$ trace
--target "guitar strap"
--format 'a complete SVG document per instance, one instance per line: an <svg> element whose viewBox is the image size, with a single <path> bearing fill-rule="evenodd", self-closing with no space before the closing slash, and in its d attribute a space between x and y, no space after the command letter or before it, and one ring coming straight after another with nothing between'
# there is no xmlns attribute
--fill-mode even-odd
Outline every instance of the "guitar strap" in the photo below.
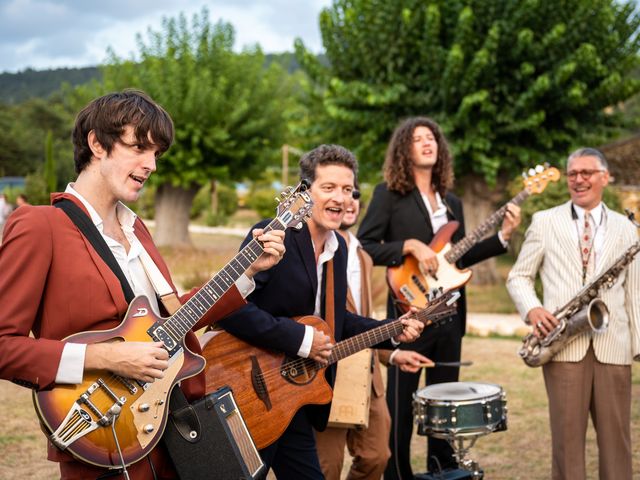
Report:
<svg viewBox="0 0 640 480"><path fill-rule="evenodd" d="M334 277L333 258L327 264L325 291L325 321L328 325L335 337L335 321L334 298Z"/></svg>
<svg viewBox="0 0 640 480"><path fill-rule="evenodd" d="M135 295L123 272L114 256L103 237L100 233L95 225L86 213L72 201L68 199L62 199L54 204L54 207L59 208L64 211L92 245L96 251L114 273L120 282L127 303L131 302Z"/></svg>
<svg viewBox="0 0 640 480"><path fill-rule="evenodd" d="M81 210L74 202L68 199L62 199L53 205L64 211L92 245L96 251L114 273L120 282L127 303L131 302L135 296L131 287L118 263L106 242L95 225L86 213ZM171 289L170 293L174 298L173 302L165 290L170 287L144 249L144 255L141 256L141 261L154 288L159 295L162 302L170 315L179 307L179 302ZM188 405L187 399L179 388L174 388L170 399L171 405L180 406ZM152 264L155 269L156 275L149 273ZM162 278L163 286L159 278ZM159 285L161 289L158 291ZM178 305L175 307L176 301Z"/></svg>

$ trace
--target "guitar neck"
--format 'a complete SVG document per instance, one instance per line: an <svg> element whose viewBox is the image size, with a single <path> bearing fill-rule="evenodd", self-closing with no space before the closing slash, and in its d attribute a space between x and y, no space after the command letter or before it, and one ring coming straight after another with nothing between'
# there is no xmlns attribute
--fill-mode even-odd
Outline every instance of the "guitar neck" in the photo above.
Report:
<svg viewBox="0 0 640 480"><path fill-rule="evenodd" d="M334 347L328 360L328 364L332 364L337 362L364 349L382 342L402 333L404 327L401 320L395 320L339 342ZM441 302L437 302L415 313L413 317L423 322L425 326L429 325L440 318L451 315L453 308L443 310L442 312L436 313L436 311L442 309Z"/></svg>
<svg viewBox="0 0 640 480"><path fill-rule="evenodd" d="M164 326L174 336L181 339L187 334L220 298L231 289L234 284L263 253L263 247L256 239L252 239L246 246L239 251L234 258L204 285L165 322ZM265 233L275 230L285 230L284 226L277 217L264 228Z"/></svg>
<svg viewBox="0 0 640 480"><path fill-rule="evenodd" d="M522 204L530 195L529 191L525 189L517 195L495 212L484 222L472 232L456 243L450 251L445 254L445 258L450 264L454 264L489 232L499 225L505 216L508 203L512 203L516 205Z"/></svg>

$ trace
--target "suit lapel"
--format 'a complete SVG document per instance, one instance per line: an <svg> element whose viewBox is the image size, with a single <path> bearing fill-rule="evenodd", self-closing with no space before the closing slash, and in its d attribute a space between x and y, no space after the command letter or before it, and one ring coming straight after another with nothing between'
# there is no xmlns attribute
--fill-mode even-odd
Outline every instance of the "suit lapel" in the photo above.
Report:
<svg viewBox="0 0 640 480"><path fill-rule="evenodd" d="M596 262L596 268L594 274L597 274L607 268L614 260L614 255L623 253L621 252L616 252L616 247L620 244L617 240L620 234L620 225L611 214L611 212L603 203L603 215L605 215L604 222L605 222L604 241L602 251L600 258Z"/></svg>
<svg viewBox="0 0 640 480"><path fill-rule="evenodd" d="M292 234L293 243L295 244L299 255L300 255L314 292L316 292L318 287L317 273L317 269L313 247L308 226L305 225L300 231L293 229Z"/></svg>
<svg viewBox="0 0 640 480"><path fill-rule="evenodd" d="M433 234L433 229L428 211L425 205L421 194L418 188L414 188L411 193L412 196L419 210L423 217L425 224L430 236Z"/></svg>
<svg viewBox="0 0 640 480"><path fill-rule="evenodd" d="M372 263L371 261L364 252L363 248L359 245L357 249L357 253L360 265L361 287L361 315L367 317L371 317L371 312L369 308L371 304L371 273Z"/></svg>
<svg viewBox="0 0 640 480"><path fill-rule="evenodd" d="M582 270L581 259L579 255L579 249L576 228L576 223L572 216L571 201L559 206L558 213L560 214L552 216L552 222L560 248L564 251L562 255L569 259L569 264L582 274Z"/></svg>

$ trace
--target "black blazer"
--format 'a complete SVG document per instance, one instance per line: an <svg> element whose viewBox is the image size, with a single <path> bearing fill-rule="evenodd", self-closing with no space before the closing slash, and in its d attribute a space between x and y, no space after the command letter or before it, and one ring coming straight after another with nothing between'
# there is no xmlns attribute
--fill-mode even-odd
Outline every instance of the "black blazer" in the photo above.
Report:
<svg viewBox="0 0 640 480"><path fill-rule="evenodd" d="M249 303L220 322L221 326L230 333L252 344L280 351L290 356L296 356L302 342L305 331L305 326L296 322L291 317L314 314L317 286L317 272L312 240L306 224L300 231L291 229L286 232L284 244L287 251L282 260L274 267L255 275L256 288L247 299ZM347 282L347 248L344 239L337 234L339 247L334 256L334 304L335 340L339 341L379 326L381 322L351 313L346 310ZM312 420L316 428L323 429L329 413L329 406L322 406L321 413ZM326 378L332 387L334 383L336 367L335 363L326 369ZM322 315L324 319L326 270L322 280L322 296L321 301ZM379 348L393 348L390 340L375 346ZM254 228L264 228L268 221L258 223ZM252 239L250 232L242 246Z"/></svg>
<svg viewBox="0 0 640 480"><path fill-rule="evenodd" d="M419 240L428 245L434 236L429 214L421 195L417 187L405 195L388 190L386 182L376 186L369 206L358 231L357 236L363 247L372 258L375 265L392 266L400 265L403 261L402 249L405 240L412 238ZM507 252L496 234L473 246L457 263L458 268L466 268L485 259ZM447 192L443 200L447 207L447 215L450 221L457 220L461 225L451 238L454 244L465 236L463 209L461 200L452 193ZM466 327L466 301L464 287L461 291L462 296L458 302L458 314L462 324L463 334ZM389 317L397 316L390 294L387 313Z"/></svg>

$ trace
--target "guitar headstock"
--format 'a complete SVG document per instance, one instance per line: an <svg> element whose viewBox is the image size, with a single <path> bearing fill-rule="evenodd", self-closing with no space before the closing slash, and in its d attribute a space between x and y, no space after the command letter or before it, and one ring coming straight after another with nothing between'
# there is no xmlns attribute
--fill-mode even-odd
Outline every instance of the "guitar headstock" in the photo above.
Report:
<svg viewBox="0 0 640 480"><path fill-rule="evenodd" d="M542 193L545 189L550 181L555 182L559 180L560 176L560 172L557 168L548 166L548 164L543 165L538 165L534 168L531 168L522 174L525 189L531 194L535 194Z"/></svg>
<svg viewBox="0 0 640 480"><path fill-rule="evenodd" d="M288 187L280 194L280 198L276 198L279 204L276 210L276 220L283 224L283 229L290 227L301 229L305 222L310 218L313 202L307 190L309 185L306 181L302 181L295 187Z"/></svg>
<svg viewBox="0 0 640 480"><path fill-rule="evenodd" d="M430 300L427 306L416 313L416 318L427 325L438 322L444 318L448 318L457 312L457 307L456 303L461 295L458 290L452 290L447 292L443 292L442 289L432 291L429 295Z"/></svg>

